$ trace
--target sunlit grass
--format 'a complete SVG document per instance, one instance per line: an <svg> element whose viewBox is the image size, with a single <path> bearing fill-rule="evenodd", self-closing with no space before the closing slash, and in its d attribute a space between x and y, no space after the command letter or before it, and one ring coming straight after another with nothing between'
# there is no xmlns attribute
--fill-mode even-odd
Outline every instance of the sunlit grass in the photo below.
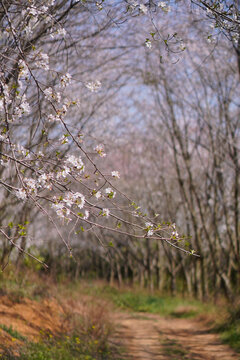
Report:
<svg viewBox="0 0 240 360"><path fill-rule="evenodd" d="M94 296L104 298L114 303L119 308L123 310L130 310L136 312L145 312L180 318L191 318L203 313L208 313L215 310L214 306L210 304L204 304L199 301L191 299L185 299L181 297L175 297L158 293L152 294L146 291L138 289L119 289L102 284L96 283L90 283L83 285L79 285L82 290L79 290L90 295L96 294Z"/></svg>

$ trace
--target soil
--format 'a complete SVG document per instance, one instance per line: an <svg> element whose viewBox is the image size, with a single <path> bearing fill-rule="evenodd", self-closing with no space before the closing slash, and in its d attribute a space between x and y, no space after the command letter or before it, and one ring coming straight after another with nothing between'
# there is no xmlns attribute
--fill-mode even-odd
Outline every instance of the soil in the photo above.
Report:
<svg viewBox="0 0 240 360"><path fill-rule="evenodd" d="M18 303L13 302L6 296L2 296L0 299L0 324L17 331L21 335L27 337L29 340L36 341L43 335L55 333L61 331L64 321L64 314L61 308L56 301L51 300L33 301L29 299L25 299ZM9 333L1 329L0 330L0 349L8 346L9 344L14 347L16 345L21 342Z"/></svg>
<svg viewBox="0 0 240 360"><path fill-rule="evenodd" d="M134 360L226 360L239 360L240 356L230 349L227 345L223 345L220 340L218 335L210 332L209 328L200 320L184 319L166 318L155 315L143 313L131 314L116 314L115 320L118 324L117 336L116 338L125 348L127 352L125 359Z"/></svg>

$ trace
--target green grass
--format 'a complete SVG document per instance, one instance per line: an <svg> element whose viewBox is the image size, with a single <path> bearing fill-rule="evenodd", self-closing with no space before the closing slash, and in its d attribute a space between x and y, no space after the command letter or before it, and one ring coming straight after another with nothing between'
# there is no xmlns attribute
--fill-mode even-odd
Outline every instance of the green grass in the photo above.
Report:
<svg viewBox="0 0 240 360"><path fill-rule="evenodd" d="M223 342L227 344L235 350L240 353L240 305L236 305L238 306L234 307L230 310L229 311L229 315L226 319L216 326L214 330L220 333L221 338Z"/></svg>
<svg viewBox="0 0 240 360"><path fill-rule="evenodd" d="M18 356L8 349L1 357L1 359L6 360L121 360L120 350L112 346L110 346L106 343L102 343L98 340L94 340L87 336L85 337L81 337L73 335L71 336L64 336L54 337L50 335L50 337L44 339L37 343L27 342L18 349Z"/></svg>
<svg viewBox="0 0 240 360"><path fill-rule="evenodd" d="M164 355L166 355L169 359L174 360L194 360L194 359L191 354L189 354L188 350L183 348L180 344L173 340L164 340L161 344L163 351Z"/></svg>
<svg viewBox="0 0 240 360"><path fill-rule="evenodd" d="M67 337L64 339L56 339L46 342L35 344L30 344L26 349L21 352L20 359L29 360L73 360L77 359L82 360L107 359L112 359L113 353L109 347L105 344L102 346L98 344L97 340L85 339L83 340L78 337L71 336L73 337Z"/></svg>
<svg viewBox="0 0 240 360"><path fill-rule="evenodd" d="M237 323L227 327L226 329L221 332L221 338L223 342L227 344L238 352L240 353L240 322Z"/></svg>
<svg viewBox="0 0 240 360"><path fill-rule="evenodd" d="M26 341L26 337L22 336L19 332L12 328L12 326L9 326L9 327L3 324L0 324L0 328L6 332L14 338L22 341Z"/></svg>
<svg viewBox="0 0 240 360"><path fill-rule="evenodd" d="M157 293L151 296L147 291L137 290L121 290L108 286L101 286L93 284L84 285L83 290L84 292L98 297L102 297L113 302L118 307L124 310L130 310L136 312L145 312L152 313L179 318L191 318L205 312L205 313L213 311L214 307L209 304L204 304L196 300L184 299L180 297L165 296Z"/></svg>

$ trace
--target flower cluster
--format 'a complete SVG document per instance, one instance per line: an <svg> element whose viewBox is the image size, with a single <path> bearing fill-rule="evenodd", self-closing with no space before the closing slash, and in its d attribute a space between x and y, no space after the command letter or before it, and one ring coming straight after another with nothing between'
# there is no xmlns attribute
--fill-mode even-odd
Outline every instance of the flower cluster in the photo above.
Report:
<svg viewBox="0 0 240 360"><path fill-rule="evenodd" d="M25 190L26 189L20 188L22 189L18 189L16 193L16 195L19 199L24 200L27 198L27 194Z"/></svg>
<svg viewBox="0 0 240 360"><path fill-rule="evenodd" d="M63 178L67 178L68 174L69 176L71 172L71 169L69 167L65 166L62 167L64 168L57 172L57 176L56 174L57 179Z"/></svg>
<svg viewBox="0 0 240 360"><path fill-rule="evenodd" d="M98 92L100 90L101 86L101 82L97 80L96 81L92 81L85 83L85 86L92 92Z"/></svg>
<svg viewBox="0 0 240 360"><path fill-rule="evenodd" d="M15 121L19 120L23 115L24 114L29 114L31 109L29 104L26 99L26 95L24 94L21 99L19 105L15 107L12 116L12 120Z"/></svg>
<svg viewBox="0 0 240 360"><path fill-rule="evenodd" d="M78 192L74 193L68 192L63 200L66 204L66 206L70 207L74 204L75 204L81 209L82 209L85 203L85 196Z"/></svg>
<svg viewBox="0 0 240 360"><path fill-rule="evenodd" d="M23 178L23 182L25 185L25 189L21 188L16 191L16 196L20 199L26 199L28 194L34 195L38 195L37 194L38 189L45 189L52 190L52 180L54 180L54 174L52 173L44 173L39 176L37 180L36 180L32 178Z"/></svg>
<svg viewBox="0 0 240 360"><path fill-rule="evenodd" d="M60 103L61 99L61 94L58 92L54 92L52 88L50 87L47 88L43 91L47 100L51 101L54 100L58 103Z"/></svg>
<svg viewBox="0 0 240 360"><path fill-rule="evenodd" d="M168 6L166 2L162 1L161 0L158 4L158 8L159 6L163 11L168 12L171 10L170 6Z"/></svg>
<svg viewBox="0 0 240 360"><path fill-rule="evenodd" d="M145 46L150 49L152 48L152 41L151 43L150 39L147 38L145 41Z"/></svg>
<svg viewBox="0 0 240 360"><path fill-rule="evenodd" d="M35 64L37 68L40 68L45 70L49 70L49 56L47 54L40 52L39 52L36 57L36 61Z"/></svg>
<svg viewBox="0 0 240 360"><path fill-rule="evenodd" d="M11 147L15 150L20 154L26 158L26 159L30 159L31 155L30 157L30 153L29 150L28 150L21 145L14 145Z"/></svg>
<svg viewBox="0 0 240 360"><path fill-rule="evenodd" d="M97 200L101 198L101 196L102 196L100 191L97 191L95 194L95 198L96 196Z"/></svg>
<svg viewBox="0 0 240 360"><path fill-rule="evenodd" d="M22 78L27 79L29 74L29 71L25 61L21 59L20 59L18 63L19 73L18 75L19 79Z"/></svg>
<svg viewBox="0 0 240 360"><path fill-rule="evenodd" d="M179 235L177 231L172 231L171 237L175 238L176 239L180 238L179 237Z"/></svg>
<svg viewBox="0 0 240 360"><path fill-rule="evenodd" d="M66 217L69 216L71 212L70 208L74 205L81 209L84 207L85 203L85 196L82 194L78 192L75 193L69 192L65 195L65 197L60 200L59 199L55 199L55 203L52 204L52 208L56 211L57 215L61 218L68 218L66 219L71 220L72 219ZM85 210L85 217L82 217L86 219L89 217L89 212Z"/></svg>
<svg viewBox="0 0 240 360"><path fill-rule="evenodd" d="M141 13L146 14L147 14L148 10L146 6L147 5L141 4L140 3L139 9Z"/></svg>
<svg viewBox="0 0 240 360"><path fill-rule="evenodd" d="M109 217L110 213L109 209L105 208L103 208L102 212L102 216L104 216Z"/></svg>
<svg viewBox="0 0 240 360"><path fill-rule="evenodd" d="M47 189L52 190L52 185L51 181L54 177L52 173L47 174L45 173L41 175L40 176L38 179L38 183L41 184L39 185Z"/></svg>
<svg viewBox="0 0 240 360"><path fill-rule="evenodd" d="M147 236L152 236L154 233L154 227L152 223L148 222L145 223L147 234Z"/></svg>
<svg viewBox="0 0 240 360"><path fill-rule="evenodd" d="M105 191L107 195L108 198L114 198L116 196L116 192L112 189L110 188L106 188Z"/></svg>
<svg viewBox="0 0 240 360"><path fill-rule="evenodd" d="M49 114L47 117L48 121L51 122L56 122L54 121L58 122L62 120L61 119L59 115L57 114L53 115L55 114Z"/></svg>
<svg viewBox="0 0 240 360"><path fill-rule="evenodd" d="M50 36L52 37L50 38L55 38L59 36L60 37L61 37L65 38L67 33L66 30L62 27L56 30L57 31L52 32Z"/></svg>
<svg viewBox="0 0 240 360"><path fill-rule="evenodd" d="M112 171L111 174L113 178L118 178L119 180L120 176L120 175L118 171Z"/></svg>
<svg viewBox="0 0 240 360"><path fill-rule="evenodd" d="M64 134L64 136L63 134L59 140L61 143L61 144L65 144L69 142L68 136L70 136L68 134Z"/></svg>
<svg viewBox="0 0 240 360"><path fill-rule="evenodd" d="M26 99L26 95L24 94L22 98L22 100L19 106L19 108L22 112L23 115L24 113L27 114L29 113L31 109L29 104Z"/></svg>
<svg viewBox="0 0 240 360"><path fill-rule="evenodd" d="M71 83L72 77L69 73L67 73L61 77L60 80L61 87L65 88L67 86Z"/></svg>
<svg viewBox="0 0 240 360"><path fill-rule="evenodd" d="M101 157L105 157L106 155L106 153L104 151L104 146L101 144L97 145L94 149L100 156Z"/></svg>
<svg viewBox="0 0 240 360"><path fill-rule="evenodd" d="M76 157L73 155L68 155L66 162L72 165L72 167L78 170L79 170L80 173L84 172L85 168L85 166L81 158L82 157Z"/></svg>
<svg viewBox="0 0 240 360"><path fill-rule="evenodd" d="M171 237L175 239L179 239L179 234L176 229L176 225L174 222L171 226L173 230L172 229Z"/></svg>

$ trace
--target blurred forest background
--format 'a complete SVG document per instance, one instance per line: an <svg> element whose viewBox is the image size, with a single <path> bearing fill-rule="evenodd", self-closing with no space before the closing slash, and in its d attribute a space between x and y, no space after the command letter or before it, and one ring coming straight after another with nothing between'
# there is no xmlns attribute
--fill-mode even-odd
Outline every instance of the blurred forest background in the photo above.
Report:
<svg viewBox="0 0 240 360"><path fill-rule="evenodd" d="M119 286L132 284L153 290L158 289L165 292L188 295L203 300L214 299L223 294L230 300L239 293L240 285L239 169L240 73L240 43L238 37L230 37L227 32L217 27L210 15L186 1L163 4L157 9L162 13L149 23L144 16L131 16L120 8L121 1L116 1L114 6L109 2L101 13L90 1L89 7L79 6L71 12L67 1L61 1L55 6L58 13L68 12L61 20L66 33L61 41L47 37L44 31L36 35L35 43L48 54L51 60L51 67L59 71L67 71L73 75L73 84L69 91L79 99L79 106L69 114L71 128L80 127L80 135L90 146L96 139L104 144L107 155L101 165L106 173L113 169L119 171L118 189L130 195L143 211L163 221L175 223L178 232L185 235L186 241L201 257L195 258L172 248L159 240L143 239L104 232L104 244L99 240L101 229L92 232L82 229L72 229L70 224L63 229L64 236L72 241L73 257L69 256L54 227L41 217L37 208L33 208L28 202L18 203L5 189L1 189L1 222L8 226L9 235L13 230L19 234L18 244L46 263L53 277L105 279L111 284L118 282ZM46 271L31 258L26 257L6 240L2 238L0 262L3 269L11 261L19 272L26 266ZM16 137L30 149L36 122L32 113L27 116L24 126L16 127ZM79 82L87 82L89 78L100 81L103 87L94 94L79 86ZM13 176L11 169L2 165L0 169L1 178L7 179ZM65 154L69 152L73 144L69 141L64 144ZM59 128L52 123L54 137L59 138ZM111 9L112 22L106 15L108 5ZM32 96L32 104L37 99L35 92ZM52 83L54 79L44 79ZM55 151L53 145L49 151Z"/></svg>

